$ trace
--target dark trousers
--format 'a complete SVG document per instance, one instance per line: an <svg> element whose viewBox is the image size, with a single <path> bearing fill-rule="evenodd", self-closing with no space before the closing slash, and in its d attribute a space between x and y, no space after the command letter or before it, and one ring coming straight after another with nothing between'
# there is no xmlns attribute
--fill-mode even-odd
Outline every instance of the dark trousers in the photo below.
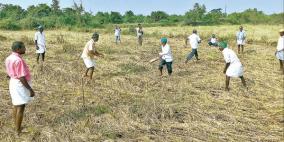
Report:
<svg viewBox="0 0 284 142"><path fill-rule="evenodd" d="M197 49L192 49L191 53L188 54L187 59L187 60L191 60L193 56L197 57L195 58L198 59L198 53Z"/></svg>
<svg viewBox="0 0 284 142"><path fill-rule="evenodd" d="M216 43L208 42L209 47L210 46L214 46L217 47L219 45Z"/></svg>
<svg viewBox="0 0 284 142"><path fill-rule="evenodd" d="M169 76L172 72L172 62L166 62L165 60L161 60L159 66L159 70L162 70L164 65L166 65Z"/></svg>

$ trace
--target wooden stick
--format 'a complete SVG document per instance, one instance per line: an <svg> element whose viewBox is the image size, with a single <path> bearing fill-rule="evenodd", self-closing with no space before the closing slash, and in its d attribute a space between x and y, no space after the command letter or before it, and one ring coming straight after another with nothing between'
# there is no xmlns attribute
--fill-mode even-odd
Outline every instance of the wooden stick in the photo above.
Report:
<svg viewBox="0 0 284 142"><path fill-rule="evenodd" d="M157 57L152 59L148 62L151 63L152 63L160 59L160 57Z"/></svg>

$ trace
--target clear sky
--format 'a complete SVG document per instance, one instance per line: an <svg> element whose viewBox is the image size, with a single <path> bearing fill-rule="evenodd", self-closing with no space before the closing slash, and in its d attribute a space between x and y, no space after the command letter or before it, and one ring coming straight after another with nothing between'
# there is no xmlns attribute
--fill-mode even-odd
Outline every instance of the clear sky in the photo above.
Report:
<svg viewBox="0 0 284 142"><path fill-rule="evenodd" d="M82 0L86 11L95 13L99 11L106 12L114 11L119 12L123 14L128 10L132 10L136 14L140 14L147 15L154 11L160 10L166 12L170 14L183 14L194 6L192 5L197 2L201 4L205 4L207 11L217 8L225 9L225 2L227 5L227 12L229 13L236 12L240 12L245 10L249 8L257 8L257 9L265 12L266 14L279 13L284 11L284 0ZM51 4L52 0L0 0L0 3L9 4L16 4L26 9L28 6L43 3ZM71 7L73 4L73 0L60 0L60 4L61 8L67 7ZM80 2L80 0L75 0L75 2Z"/></svg>

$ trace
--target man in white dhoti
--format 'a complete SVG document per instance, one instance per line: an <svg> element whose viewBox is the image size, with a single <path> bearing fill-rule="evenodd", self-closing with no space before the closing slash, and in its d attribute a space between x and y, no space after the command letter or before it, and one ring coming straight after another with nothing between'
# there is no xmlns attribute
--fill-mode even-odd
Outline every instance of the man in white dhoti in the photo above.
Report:
<svg viewBox="0 0 284 142"><path fill-rule="evenodd" d="M12 103L14 107L13 112L13 116L15 120L16 130L19 135L21 132L21 124L23 119L25 106L32 98L35 94L32 88L31 87L31 75L28 67L24 60L22 59L21 55L24 54L26 49L24 43L22 42L17 41L12 44L12 50L13 50L12 54L7 57L5 61L6 69L6 71L10 79L9 87L9 91L12 99Z"/></svg>
<svg viewBox="0 0 284 142"><path fill-rule="evenodd" d="M118 26L116 26L114 31L115 33L115 41L117 45L119 41L120 44L121 42L121 28Z"/></svg>
<svg viewBox="0 0 284 142"><path fill-rule="evenodd" d="M284 69L283 64L284 66L284 29L282 29L278 32L280 33L280 37L279 37L277 45L277 49L275 53L275 54L277 58L278 60L279 58L280 65L280 69L283 73L284 75Z"/></svg>
<svg viewBox="0 0 284 142"><path fill-rule="evenodd" d="M242 26L240 26L239 30L236 34L237 45L238 47L238 55L240 52L240 47L241 49L242 54L244 51L244 47L245 43L246 35L245 31L244 31Z"/></svg>
<svg viewBox="0 0 284 142"><path fill-rule="evenodd" d="M91 40L87 42L85 46L82 54L81 57L83 60L87 69L84 75L84 77L91 77L89 78L92 79L93 74L95 67L95 63L96 65L94 57L95 56L103 57L103 54L99 53L95 48L96 43L99 39L99 34L95 32L93 35ZM91 71L90 76L88 76L89 69Z"/></svg>
<svg viewBox="0 0 284 142"><path fill-rule="evenodd" d="M143 40L144 30L143 32L142 26L139 22L137 29L136 27L136 32L138 41L138 45L141 46L142 46Z"/></svg>
<svg viewBox="0 0 284 142"><path fill-rule="evenodd" d="M34 40L35 42L37 57L37 63L39 63L39 59L40 55L42 57L42 61L44 62L46 49L46 45L45 34L43 31L43 29L44 31L43 26L40 26L37 28L38 30L35 34Z"/></svg>
<svg viewBox="0 0 284 142"><path fill-rule="evenodd" d="M241 80L244 86L247 87L246 84L245 80L243 76L243 67L240 61L234 51L228 48L226 42L221 42L218 44L219 48L219 49L222 53L224 57L224 59L226 63L223 73L226 74L226 90L229 91L229 86L230 78L233 77L239 77Z"/></svg>

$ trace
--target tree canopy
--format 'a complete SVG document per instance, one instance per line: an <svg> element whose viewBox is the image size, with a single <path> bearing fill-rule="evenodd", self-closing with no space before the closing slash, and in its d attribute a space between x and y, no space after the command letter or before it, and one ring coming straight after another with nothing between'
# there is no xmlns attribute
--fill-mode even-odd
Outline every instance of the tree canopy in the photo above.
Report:
<svg viewBox="0 0 284 142"><path fill-rule="evenodd" d="M246 10L242 12L237 12L226 15L221 8L213 9L207 12L206 6L197 3L183 15L175 15L177 14L170 15L163 11L154 11L149 15L134 14L131 10L127 11L123 14L114 11L110 12L98 12L95 14L85 11L82 3L78 4L74 2L72 7L60 9L60 0L52 0L52 5L42 4L29 6L26 10L17 5L7 4L0 4L0 28L12 30L25 29L32 29L39 25L43 25L47 28L65 28L63 27L89 28L102 27L106 24L138 23L169 25L177 24L190 25L205 25L228 24L279 24L284 23L284 13L281 13L268 15L260 11L255 8Z"/></svg>

